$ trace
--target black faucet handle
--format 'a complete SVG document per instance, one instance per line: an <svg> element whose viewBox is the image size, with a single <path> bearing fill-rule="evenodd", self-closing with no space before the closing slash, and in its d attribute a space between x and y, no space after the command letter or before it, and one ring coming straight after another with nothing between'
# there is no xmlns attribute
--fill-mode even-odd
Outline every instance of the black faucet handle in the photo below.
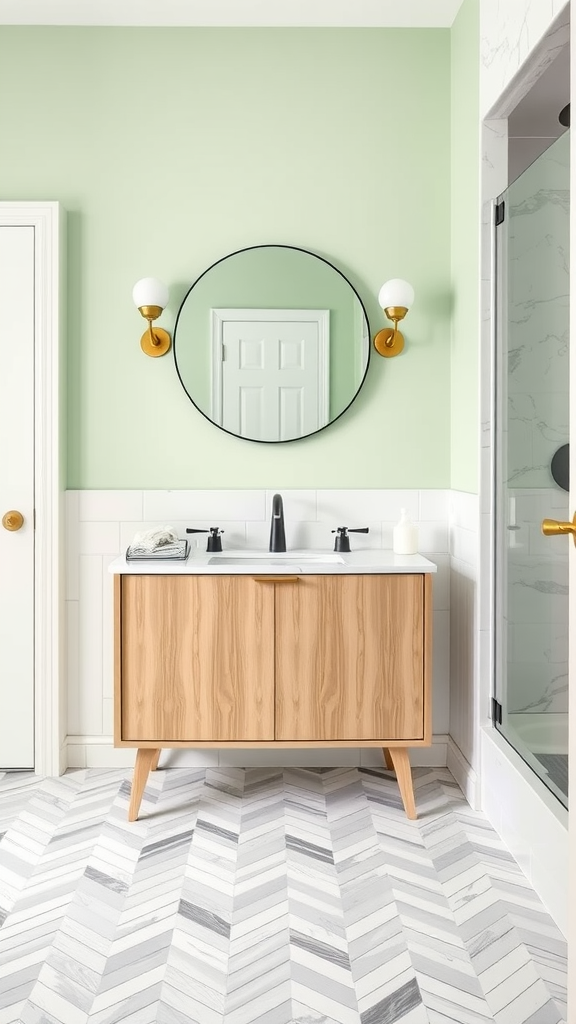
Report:
<svg viewBox="0 0 576 1024"><path fill-rule="evenodd" d="M344 536L350 532L365 533L369 533L369 527L361 528L351 528L344 526L331 531L333 533L337 533Z"/></svg>
<svg viewBox="0 0 576 1024"><path fill-rule="evenodd" d="M207 552L222 552L222 546L221 535L225 532L218 527L210 527L210 535L207 542Z"/></svg>
<svg viewBox="0 0 576 1024"><path fill-rule="evenodd" d="M337 534L335 540L334 551L348 553L351 551L350 544L350 540L348 534L350 532L365 533L369 533L369 527L361 528L351 528L343 526L331 531L332 532Z"/></svg>
<svg viewBox="0 0 576 1024"><path fill-rule="evenodd" d="M331 531L331 532L336 534L334 549L335 552L342 552L347 553L351 551L350 542L348 535L348 527L343 526Z"/></svg>
<svg viewBox="0 0 576 1024"><path fill-rule="evenodd" d="M195 528L186 528L186 533L190 534L205 533L211 534L208 538L206 552L222 552L221 534L225 532L218 527L210 527L209 529Z"/></svg>

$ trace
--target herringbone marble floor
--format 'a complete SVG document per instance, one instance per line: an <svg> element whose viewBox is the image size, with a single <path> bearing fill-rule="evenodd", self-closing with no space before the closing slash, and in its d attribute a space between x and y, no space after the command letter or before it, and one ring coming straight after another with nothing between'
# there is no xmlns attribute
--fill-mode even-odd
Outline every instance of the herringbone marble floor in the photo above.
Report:
<svg viewBox="0 0 576 1024"><path fill-rule="evenodd" d="M419 820L410 822L403 813L394 776L380 769L226 769L162 769L149 778L138 823L126 822L131 773L117 770L77 770L59 779L39 780L27 773L0 776L0 1024L292 1024L395 1024L558 1024L565 1019L566 944L521 872L482 814L471 811L446 769L415 769L414 778Z"/></svg>

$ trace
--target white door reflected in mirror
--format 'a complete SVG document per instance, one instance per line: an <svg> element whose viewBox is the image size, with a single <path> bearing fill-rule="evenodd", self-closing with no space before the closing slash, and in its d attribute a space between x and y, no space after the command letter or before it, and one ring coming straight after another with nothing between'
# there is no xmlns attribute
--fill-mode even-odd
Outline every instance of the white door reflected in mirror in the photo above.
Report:
<svg viewBox="0 0 576 1024"><path fill-rule="evenodd" d="M282 441L309 434L329 423L329 344L330 310L296 309L211 309L212 329L212 402L211 417L214 422L235 434L257 440Z"/></svg>
<svg viewBox="0 0 576 1024"><path fill-rule="evenodd" d="M333 264L313 253L293 246L265 245L234 251L213 264L198 277L183 298L175 322L173 348L176 371L187 396L201 414L226 432L256 442L287 442L312 435L339 418L357 397L366 377L370 356L370 331L365 308L355 287ZM231 337L226 339L226 361L222 362L225 322ZM241 323L233 328L233 311ZM297 322L318 327L294 327ZM278 334L278 319L283 323L282 333ZM273 320L277 336L273 338ZM268 372L268 364L276 370Z"/></svg>

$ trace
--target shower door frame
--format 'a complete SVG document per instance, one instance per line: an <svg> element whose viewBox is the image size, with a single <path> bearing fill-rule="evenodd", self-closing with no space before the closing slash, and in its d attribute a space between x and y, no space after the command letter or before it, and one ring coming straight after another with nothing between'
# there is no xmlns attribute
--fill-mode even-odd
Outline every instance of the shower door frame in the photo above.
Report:
<svg viewBox="0 0 576 1024"><path fill-rule="evenodd" d="M512 274L508 249L511 212L514 207L512 190L524 175L530 172L565 135L564 131L515 179L490 203L493 252L493 283L492 306L494 327L491 340L491 362L492 398L491 417L493 440L491 447L492 591L491 619L493 626L491 649L493 690L492 723L497 730L561 804L565 806L565 797L559 795L562 791L555 781L548 787L542 762L515 731L515 726L506 722L507 714L515 714L509 710L510 687L508 650L510 627L514 628L516 621L510 622L508 616L510 595L508 579L509 561L509 530L521 528L510 525L507 489L509 448L504 439L509 436L510 422L507 413L510 395L507 357L510 351L510 324L515 322L509 315L510 287L518 283L517 274ZM541 502L544 516L557 515L554 499L557 489L550 484L550 501ZM560 554L567 539L551 540L550 556ZM541 492L544 484L525 487L526 492ZM502 220L498 221L497 214L501 203L503 207ZM530 543L525 551L530 560L532 553ZM526 392L513 390L512 395L521 395ZM570 404L570 388L566 400ZM576 410L570 421L576 418Z"/></svg>

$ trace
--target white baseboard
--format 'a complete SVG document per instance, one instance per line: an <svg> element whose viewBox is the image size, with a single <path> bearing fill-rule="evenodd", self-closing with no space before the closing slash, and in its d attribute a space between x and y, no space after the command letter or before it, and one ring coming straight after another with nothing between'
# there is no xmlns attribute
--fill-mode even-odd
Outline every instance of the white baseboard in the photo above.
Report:
<svg viewBox="0 0 576 1024"><path fill-rule="evenodd" d="M383 766L383 757L381 748L297 748L265 749L243 748L228 749L222 748L177 748L167 749L161 753L160 764L165 767L214 767L306 766L328 767L333 766ZM67 740L67 768L133 768L135 759L135 748L114 748L111 736L82 736L68 735ZM412 748L409 753L412 766L446 766L449 737L438 733L430 747Z"/></svg>
<svg viewBox="0 0 576 1024"><path fill-rule="evenodd" d="M432 745L428 747L411 748L409 752L410 762L413 767L421 766L447 767L447 748L449 737L444 734L437 734L433 736Z"/></svg>
<svg viewBox="0 0 576 1024"><path fill-rule="evenodd" d="M446 765L461 789L471 807L475 810L481 810L481 793L479 777L453 739L449 735L447 746L447 754Z"/></svg>
<svg viewBox="0 0 576 1024"><path fill-rule="evenodd" d="M67 737L60 743L59 754L59 776L63 775L66 771L68 766L68 750Z"/></svg>

